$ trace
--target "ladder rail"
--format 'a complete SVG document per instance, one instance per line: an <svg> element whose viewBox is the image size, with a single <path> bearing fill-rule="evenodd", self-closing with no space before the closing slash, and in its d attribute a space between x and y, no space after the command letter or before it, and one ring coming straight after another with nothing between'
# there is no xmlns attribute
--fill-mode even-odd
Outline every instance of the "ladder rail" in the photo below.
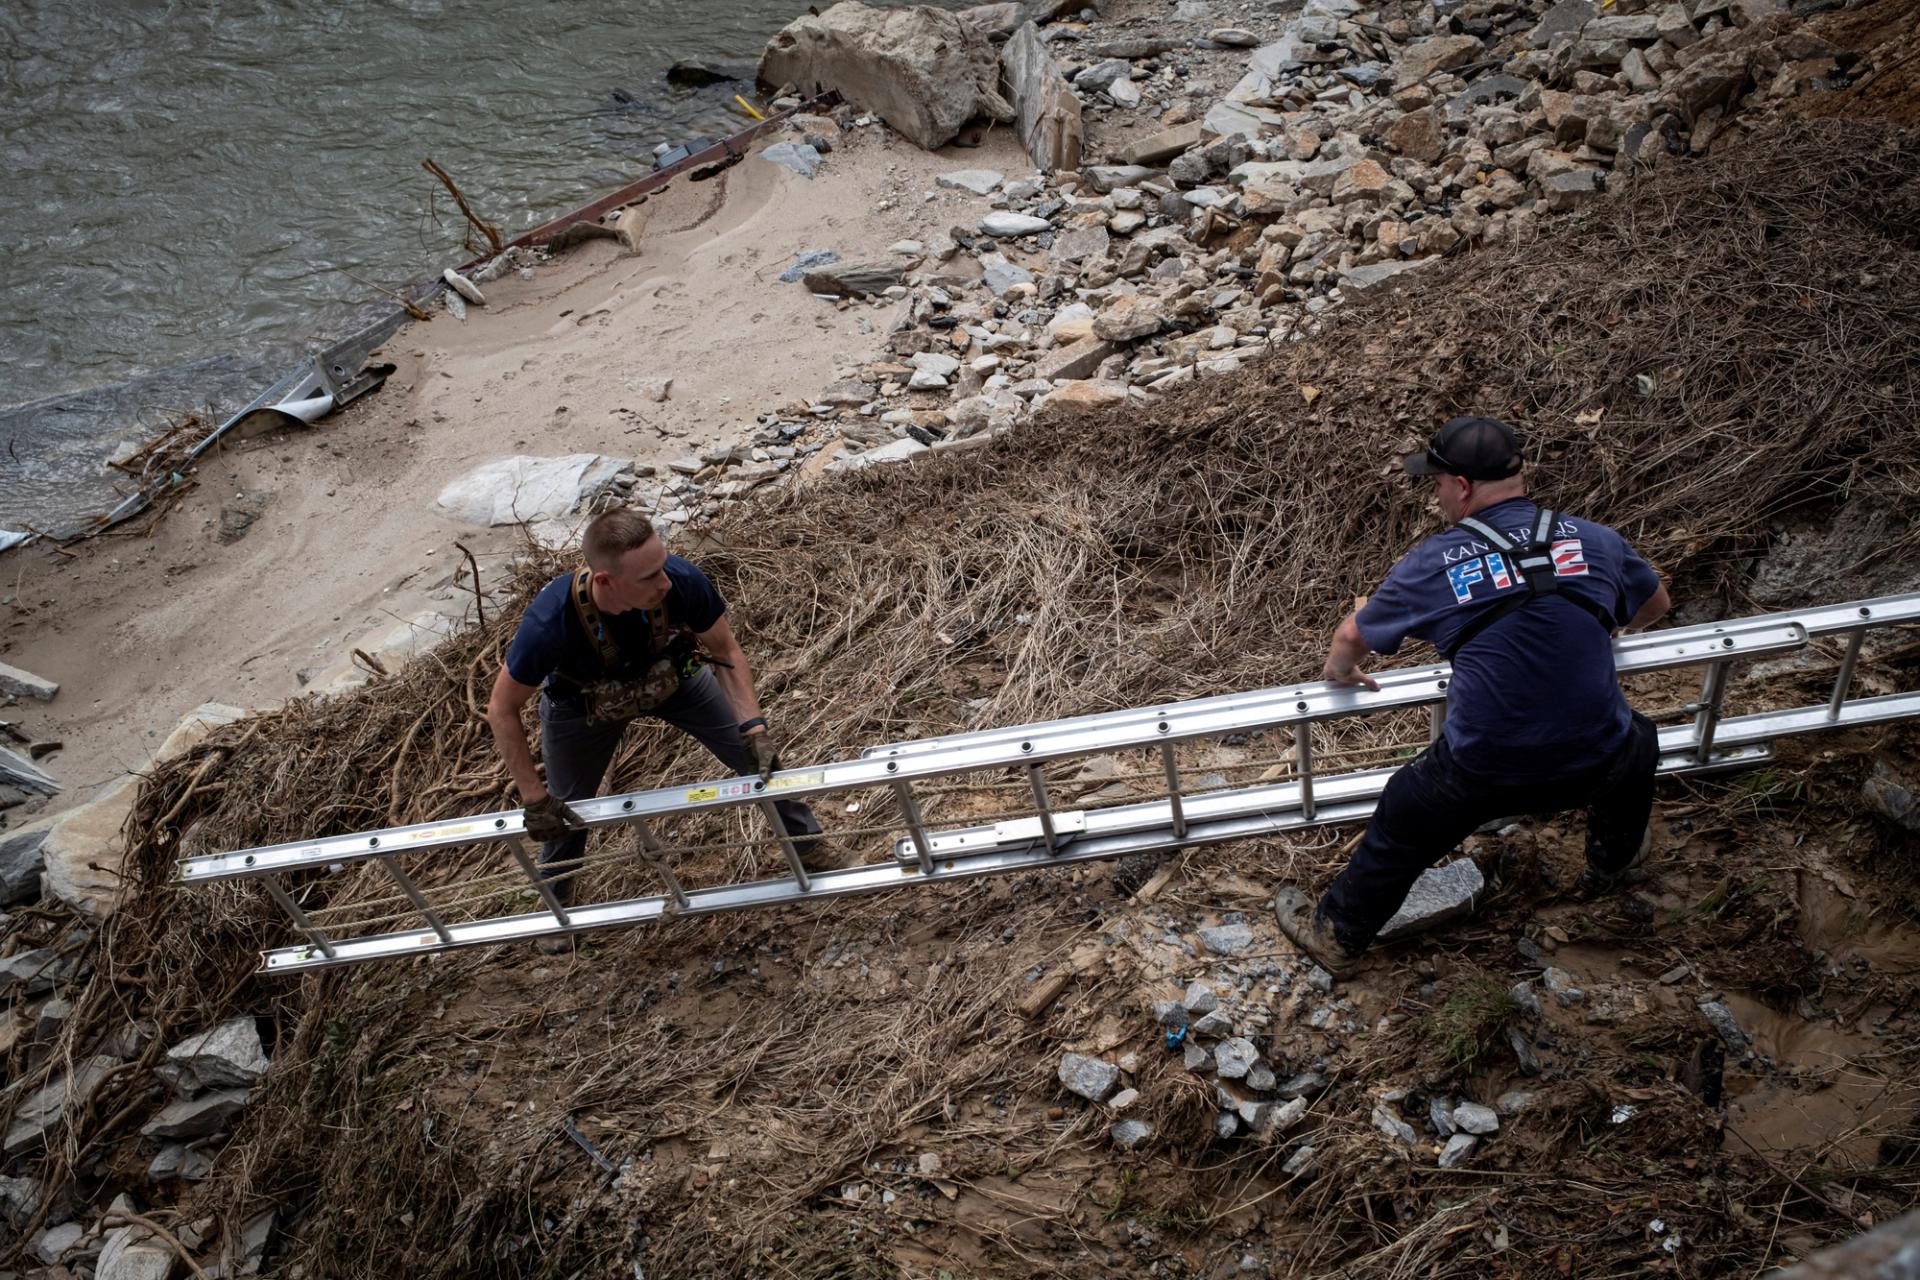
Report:
<svg viewBox="0 0 1920 1280"><path fill-rule="evenodd" d="M1015 768L1136 747L1284 728L1313 721L1420 706L1444 700L1451 668L1441 665L1379 672L1377 691L1320 682L1248 696L1246 707L1220 706L1217 700L1202 700L1199 710L1172 709L1154 719L1109 726L1071 720L1042 726L1025 738L973 744L896 759L869 757L776 773L769 784L752 775L692 786L673 786L570 802L570 806L588 828L756 803L774 797L798 800L826 794L990 769ZM510 811L186 858L179 863L180 879L189 884L255 876L267 871L336 869L382 855L524 839L521 811ZM1663 669L1729 658L1757 658L1805 648L1808 632L1796 623L1763 618L1674 633L1645 633L1616 642L1617 665L1625 672Z"/></svg>

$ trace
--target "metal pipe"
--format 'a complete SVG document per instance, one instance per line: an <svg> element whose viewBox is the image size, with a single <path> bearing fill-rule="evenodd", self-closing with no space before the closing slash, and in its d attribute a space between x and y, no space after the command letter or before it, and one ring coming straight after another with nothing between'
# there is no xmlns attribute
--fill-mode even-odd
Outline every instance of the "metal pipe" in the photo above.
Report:
<svg viewBox="0 0 1920 1280"><path fill-rule="evenodd" d="M390 858L382 858L378 861L388 872L442 942L451 942L451 936L443 920L422 893L415 882Z"/></svg>
<svg viewBox="0 0 1920 1280"><path fill-rule="evenodd" d="M1161 742L1160 749L1167 783L1171 817L1171 826L1177 838L1186 838L1187 824L1181 792L1181 783L1173 743Z"/></svg>
<svg viewBox="0 0 1920 1280"><path fill-rule="evenodd" d="M1310 822L1314 819L1316 811L1313 784L1313 753L1310 723L1303 723L1295 727L1296 771L1299 777L1300 793L1300 805L1303 817Z"/></svg>
<svg viewBox="0 0 1920 1280"><path fill-rule="evenodd" d="M528 852L524 839L514 838L507 841L511 854L544 901L548 909L562 927L571 927L571 921L567 910L560 901L551 884L541 873L537 865Z"/></svg>
<svg viewBox="0 0 1920 1280"><path fill-rule="evenodd" d="M295 922L297 927L306 933L327 958L334 959L337 953L326 935L315 926L307 915L290 896L276 875L268 874L262 877L265 887Z"/></svg>
<svg viewBox="0 0 1920 1280"><path fill-rule="evenodd" d="M1704 765L1711 754L1714 736L1721 714L1721 705L1724 695L1729 662L1721 661L1710 665L1704 678L1699 708L1695 722L1696 744L1694 750L1695 763Z"/></svg>
<svg viewBox="0 0 1920 1280"><path fill-rule="evenodd" d="M894 790L902 809L916 850L918 863L923 874L932 874L934 867L931 851L931 840L925 829L923 816L910 783L902 782L895 785Z"/></svg>
<svg viewBox="0 0 1920 1280"><path fill-rule="evenodd" d="M811 881L793 841L786 829L775 802L770 799L764 799L759 802L763 814L777 837L795 881L802 892L811 891Z"/></svg>
<svg viewBox="0 0 1920 1280"><path fill-rule="evenodd" d="M1861 627L1850 632L1848 642L1828 707L1828 719L1837 719L1851 685L1867 628Z"/></svg>
<svg viewBox="0 0 1920 1280"><path fill-rule="evenodd" d="M1028 766L1028 774L1042 829L1045 846L1050 853L1058 853L1059 845L1041 766L1037 763Z"/></svg>

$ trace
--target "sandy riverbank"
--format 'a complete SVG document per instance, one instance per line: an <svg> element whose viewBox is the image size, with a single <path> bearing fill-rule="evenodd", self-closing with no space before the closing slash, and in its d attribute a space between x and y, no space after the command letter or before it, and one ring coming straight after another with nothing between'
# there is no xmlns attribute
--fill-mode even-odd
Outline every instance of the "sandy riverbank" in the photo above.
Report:
<svg viewBox="0 0 1920 1280"><path fill-rule="evenodd" d="M837 248L846 259L883 255L886 244L977 212L978 199L949 189L926 201L941 171L985 165L1019 173L1027 159L1005 132L978 148L923 153L883 127L850 130L813 180L754 156L707 183L678 182L649 206L654 212L639 256L626 255L613 241L593 241L541 267L530 282L512 276L488 286L489 303L461 323L445 313L402 330L383 353L399 367L385 387L308 430L246 442L207 460L181 505L165 516L63 550L35 545L0 558L4 592L16 596L0 620L0 660L61 682L58 698L0 712L35 740L66 744L44 766L68 788L49 808L66 808L127 771L139 769L183 713L206 701L261 709L302 693L303 680L346 658L364 636L432 610L457 613L471 605L456 539L476 552L486 579L523 543L520 529L463 526L434 504L442 485L478 465L503 456L597 452L653 465L744 437L762 410L808 399L882 339L885 310L858 304L840 309L777 277L802 249ZM634 383L672 378L671 400L654 404ZM246 511L259 513L236 540L222 538Z"/></svg>

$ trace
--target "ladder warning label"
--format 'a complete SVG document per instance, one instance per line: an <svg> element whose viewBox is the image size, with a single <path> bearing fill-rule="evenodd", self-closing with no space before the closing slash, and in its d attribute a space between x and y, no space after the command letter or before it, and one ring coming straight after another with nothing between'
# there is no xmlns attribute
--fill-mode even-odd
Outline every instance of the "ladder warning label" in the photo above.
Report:
<svg viewBox="0 0 1920 1280"><path fill-rule="evenodd" d="M697 802L718 798L719 790L717 786L704 786L689 789L686 793L687 802Z"/></svg>
<svg viewBox="0 0 1920 1280"><path fill-rule="evenodd" d="M770 790L779 790L805 786L816 785L824 781L824 770L815 770L783 776L775 779L769 785Z"/></svg>

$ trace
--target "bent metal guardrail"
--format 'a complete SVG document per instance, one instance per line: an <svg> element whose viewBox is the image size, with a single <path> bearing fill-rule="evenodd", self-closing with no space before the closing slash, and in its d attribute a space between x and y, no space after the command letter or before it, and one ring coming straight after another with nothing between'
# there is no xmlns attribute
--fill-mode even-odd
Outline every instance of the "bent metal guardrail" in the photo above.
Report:
<svg viewBox="0 0 1920 1280"><path fill-rule="evenodd" d="M1389 710L1429 707L1431 737L1442 723L1450 668L1444 664L1379 672L1377 692L1317 682L870 747L854 760L780 771L769 781L740 777L599 797L572 804L589 828L633 827L640 854L666 892L603 902L565 905L539 872L518 809L183 859L178 867L184 885L257 879L308 941L264 952L263 971L281 973L644 923L676 915L738 910L928 884L1365 820L1393 771L1390 767L1321 774L1314 766L1315 725ZM1920 717L1920 691L1853 698L1856 670L1867 633L1920 621L1920 592L1620 637L1613 648L1622 675L1702 666L1702 689L1685 722L1660 729L1662 774L1749 767L1771 757L1771 743L1781 737ZM809 871L778 820L774 801L876 790L891 794L900 812L890 859L836 870ZM692 888L683 886L651 824L689 814L757 809L771 834L746 843L772 844L785 856L788 876ZM1728 716L1722 713L1734 664L1793 653L1820 637L1845 638L1837 675L1825 703ZM514 863L519 900L531 888L543 907L455 922L446 901L468 886L442 885L439 905L400 861L478 845L499 847ZM350 936L315 920L295 894L368 861L381 864L420 925ZM1069 809L1053 802L1043 770L1048 764L1131 749L1157 754L1165 785L1148 801ZM1178 744L1256 732L1291 735L1290 777L1268 784L1196 791L1183 783ZM1032 802L1020 816L975 826L930 832L923 816L923 791L935 781L1009 770L1022 774ZM283 876L310 877L292 890Z"/></svg>

